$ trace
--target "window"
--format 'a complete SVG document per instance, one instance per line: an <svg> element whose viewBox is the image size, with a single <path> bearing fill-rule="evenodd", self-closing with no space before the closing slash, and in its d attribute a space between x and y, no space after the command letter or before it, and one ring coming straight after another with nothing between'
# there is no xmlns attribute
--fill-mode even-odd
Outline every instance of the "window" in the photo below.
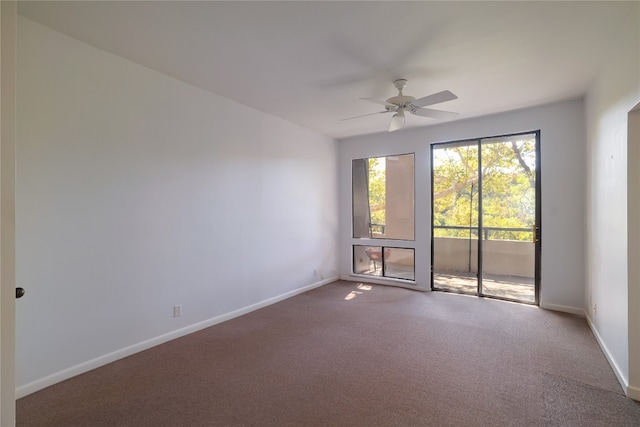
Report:
<svg viewBox="0 0 640 427"><path fill-rule="evenodd" d="M368 275L395 278L409 280L415 280L414 267L415 260L414 249L410 248L397 248L378 246L353 245L353 258L354 262L353 269L354 273Z"/></svg>
<svg viewBox="0 0 640 427"><path fill-rule="evenodd" d="M374 241L376 239L414 241L414 154L404 154L391 156L360 159L352 160L353 239L361 239L353 248L353 273L359 274L415 281L415 250L411 248L390 247Z"/></svg>
<svg viewBox="0 0 640 427"><path fill-rule="evenodd" d="M402 155L352 160L353 218L353 238L408 240L414 240L414 154Z"/></svg>

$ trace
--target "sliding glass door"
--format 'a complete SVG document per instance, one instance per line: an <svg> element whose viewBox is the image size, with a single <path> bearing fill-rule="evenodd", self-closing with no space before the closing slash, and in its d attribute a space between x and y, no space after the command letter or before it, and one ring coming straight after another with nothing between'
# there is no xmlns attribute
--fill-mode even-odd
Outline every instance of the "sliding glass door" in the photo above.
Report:
<svg viewBox="0 0 640 427"><path fill-rule="evenodd" d="M432 191L432 289L472 294L535 304L539 303L540 218L539 187L539 131L530 133L436 144L431 147Z"/></svg>

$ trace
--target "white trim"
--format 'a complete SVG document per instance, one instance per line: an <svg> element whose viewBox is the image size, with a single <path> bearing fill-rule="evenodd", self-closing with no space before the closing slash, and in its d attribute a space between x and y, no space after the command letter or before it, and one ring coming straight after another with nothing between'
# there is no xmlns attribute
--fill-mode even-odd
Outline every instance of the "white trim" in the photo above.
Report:
<svg viewBox="0 0 640 427"><path fill-rule="evenodd" d="M341 280L356 282L365 282L383 285L393 286L400 287L413 290L422 291L430 291L430 289L418 285L413 281L400 279L388 278L380 278L375 276L365 275L355 275L342 275L338 278Z"/></svg>
<svg viewBox="0 0 640 427"><path fill-rule="evenodd" d="M625 377L623 372L617 364L604 342L601 338L590 317L587 314L586 319L592 331L607 360L611 366L625 394L629 397L629 386L628 381ZM638 391L636 388L636 392Z"/></svg>
<svg viewBox="0 0 640 427"><path fill-rule="evenodd" d="M314 283L230 312L220 315L138 343L79 364L19 387L16 390L16 398L20 398L57 383L123 358L192 333L265 307L292 297L332 282L339 279L335 276Z"/></svg>
<svg viewBox="0 0 640 427"><path fill-rule="evenodd" d="M627 397L628 397L637 401L640 401L640 387L631 386L627 386Z"/></svg>
<svg viewBox="0 0 640 427"><path fill-rule="evenodd" d="M541 302L539 306L544 309L568 313L576 315L583 317L586 317L584 309L576 307L553 304L543 303Z"/></svg>

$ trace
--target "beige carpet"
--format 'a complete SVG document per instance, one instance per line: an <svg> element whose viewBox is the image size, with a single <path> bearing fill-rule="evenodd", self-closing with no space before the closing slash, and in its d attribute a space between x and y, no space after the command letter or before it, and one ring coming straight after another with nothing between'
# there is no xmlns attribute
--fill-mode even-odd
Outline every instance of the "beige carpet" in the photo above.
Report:
<svg viewBox="0 0 640 427"><path fill-rule="evenodd" d="M640 426L640 404L625 397L583 317L546 311L535 307L445 293L423 293L397 288L372 285L370 290L358 288L357 283L340 281L135 355L74 378L17 401L18 426L412 426Z"/></svg>

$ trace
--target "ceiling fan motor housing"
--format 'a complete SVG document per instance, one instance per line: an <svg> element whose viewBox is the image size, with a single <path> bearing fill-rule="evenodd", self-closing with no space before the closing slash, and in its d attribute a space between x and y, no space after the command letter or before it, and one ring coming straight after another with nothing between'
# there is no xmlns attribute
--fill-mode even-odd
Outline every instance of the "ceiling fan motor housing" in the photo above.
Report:
<svg viewBox="0 0 640 427"><path fill-rule="evenodd" d="M396 79L393 83L396 88L399 92L398 95L387 99L386 102L387 104L391 104L395 106L395 108L391 106L387 105L387 111L400 109L409 108L411 103L417 99L411 96L405 96L402 91L406 87L407 81L406 79Z"/></svg>
<svg viewBox="0 0 640 427"><path fill-rule="evenodd" d="M405 108L409 107L412 102L416 100L416 98L411 96L398 95L387 99L386 103L395 105L396 107L401 108ZM386 106L389 108L394 108L392 107Z"/></svg>

